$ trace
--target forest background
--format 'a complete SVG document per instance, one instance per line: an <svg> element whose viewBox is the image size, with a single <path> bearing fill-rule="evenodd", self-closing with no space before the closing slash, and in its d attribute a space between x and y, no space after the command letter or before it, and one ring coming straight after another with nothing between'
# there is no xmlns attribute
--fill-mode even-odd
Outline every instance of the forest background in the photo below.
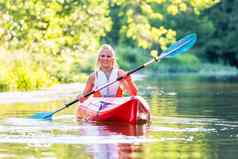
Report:
<svg viewBox="0 0 238 159"><path fill-rule="evenodd" d="M238 1L232 0L130 0L7 0L0 0L0 90L4 91L41 89L46 88L58 83L85 82L89 73L94 70L97 51L101 44L107 43L112 45L116 50L118 64L124 69L129 70L137 66L144 63L151 58L150 53L153 50L164 50L171 44L185 35L193 32L197 33L198 41L193 50L184 55L176 58L166 59L159 65L153 65L145 70L155 73L173 73L220 74L237 73L238 61L238 18L237 13Z"/></svg>

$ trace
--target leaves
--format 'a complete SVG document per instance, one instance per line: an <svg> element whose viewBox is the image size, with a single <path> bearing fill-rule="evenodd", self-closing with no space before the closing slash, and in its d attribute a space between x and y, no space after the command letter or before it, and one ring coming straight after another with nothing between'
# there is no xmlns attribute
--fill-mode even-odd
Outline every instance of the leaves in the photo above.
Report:
<svg viewBox="0 0 238 159"><path fill-rule="evenodd" d="M3 45L9 48L25 48L31 52L38 52L56 55L61 53L64 49L61 48L69 48L73 51L78 51L76 46L80 46L82 51L95 51L96 48L91 49L91 43L99 44L100 37L104 36L106 32L110 30L111 20L108 16L108 6L107 2L98 0L99 1L92 1L88 0L83 3L75 3L75 1L56 1L38 0L40 1L30 0L27 1L21 0L16 1L12 0L6 1L1 0L0 3L2 7L0 14L3 18L0 21L1 34ZM86 43L89 38L90 42ZM43 49L47 47L48 49Z"/></svg>
<svg viewBox="0 0 238 159"><path fill-rule="evenodd" d="M168 15L175 16L182 13L192 9L197 13L219 2L218 1L210 0L193 1L179 0L168 1L162 0L140 0L136 1L112 1L113 5L118 5L121 10L119 15L122 19L122 27L120 33L126 37L133 39L137 44L138 46L146 49L149 48L155 44L160 45L160 48L165 49L167 45L174 42L176 38L176 32L170 28L166 28L163 24L165 24L169 17ZM153 21L157 21L154 26Z"/></svg>
<svg viewBox="0 0 238 159"><path fill-rule="evenodd" d="M176 29L166 24L171 21L171 17L177 16L186 12L195 12L198 14L205 9L210 7L218 2L218 0L132 0L112 0L108 1L102 0L85 0L81 1L67 0L0 0L0 47L4 47L10 50L23 50L32 57L33 63L41 63L43 71L45 71L51 76L55 77L60 81L70 81L71 74L76 74L81 71L93 69L94 63L89 62L85 64L85 61L95 57L96 52L103 38L113 35L114 42L121 41L129 45L127 42L132 41L134 46L146 49L154 47L164 49L176 40Z"/></svg>
<svg viewBox="0 0 238 159"><path fill-rule="evenodd" d="M130 1L122 0L112 0L109 5L107 1L99 0L91 1L93 0L80 1L66 0L68 1L56 0L51 1L43 0L16 0L10 0L8 1L0 0L1 8L1 18L0 22L2 45L12 48L25 48L32 52L39 52L57 55L61 53L66 47L74 51L87 52L95 51L100 42L100 38L106 35L106 33L110 31L112 26L112 21L109 16L110 10L110 6L120 6L120 11L119 15L124 19L120 32L126 36L136 41L141 48L149 48L154 43L159 43L163 49L170 43L174 41L176 34L170 35L167 39L167 34L171 33L171 29L163 27L163 23L167 20L165 15L169 14L175 16L191 8L198 13L202 10L207 8L217 3L219 0L193 0L189 1L183 0L175 0L171 1L159 0ZM151 20L160 21L161 26L154 26L151 22ZM165 31L160 30L162 27ZM47 47L49 49L43 49Z"/></svg>

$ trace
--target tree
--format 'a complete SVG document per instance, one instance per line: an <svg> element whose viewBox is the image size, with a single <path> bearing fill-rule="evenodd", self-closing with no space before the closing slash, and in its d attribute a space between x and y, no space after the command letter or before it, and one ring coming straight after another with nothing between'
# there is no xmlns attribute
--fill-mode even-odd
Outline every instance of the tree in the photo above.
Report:
<svg viewBox="0 0 238 159"><path fill-rule="evenodd" d="M91 58L90 53L95 52L99 45L100 39L107 32L111 29L112 22L109 13L108 1L96 0L16 0L0 0L0 46L12 50L16 50L23 49L26 53L32 55L29 59L24 60L30 60L37 65L42 68L52 76L56 77L59 81L66 82L72 81L73 73L77 68L88 69L92 64L85 63L85 61ZM77 78L73 80L79 80Z"/></svg>
<svg viewBox="0 0 238 159"><path fill-rule="evenodd" d="M163 0L112 0L108 1L104 0L69 0L65 1L61 0L27 0L10 0L8 1L0 0L1 12L0 11L1 19L0 23L1 33L0 31L2 45L12 48L25 48L31 52L41 52L55 54L64 52L68 49L72 50L76 50L80 52L89 51L94 51L94 49L98 47L99 39L111 30L111 25L117 22L112 22L109 12L113 7L118 6L118 15L121 20L120 33L129 38L135 40L139 47L149 48L152 43L159 43L162 48L175 40L176 31L163 26L170 16L174 16L182 12L189 12L193 9L198 15L200 11L213 5L219 1L217 0Z"/></svg>
<svg viewBox="0 0 238 159"><path fill-rule="evenodd" d="M6 0L0 0L0 47L16 50L23 49L26 53L31 55L29 60L33 61L37 65L42 68L52 76L56 77L59 81L68 82L79 78L68 79L80 71L85 71L89 70L94 66L92 60L102 39L108 39L108 35L112 35L114 43L117 41L122 42L129 40L134 46L146 49L156 47L163 49L169 44L175 41L176 37L176 30L166 25L170 18L181 13L192 12L198 14L205 9L210 7L218 2L218 0Z"/></svg>
<svg viewBox="0 0 238 159"><path fill-rule="evenodd" d="M206 9L219 2L220 1L214 0L201 0L203 1L195 0L189 0L191 1L183 0L135 0L131 1L123 0L111 0L111 9L114 21L117 21L115 26L113 22L113 34L108 35L118 35L118 38L121 38L121 41L131 39L136 42L136 45L143 48L149 48L154 45L160 45L160 48L165 49L167 45L175 41L176 39L176 29L171 29L171 25L167 25L171 18L182 13L189 12L193 12L198 15L202 10ZM117 38L113 37L114 38L111 42ZM120 25L120 27L117 26Z"/></svg>
<svg viewBox="0 0 238 159"><path fill-rule="evenodd" d="M14 49L24 48L30 52L34 52L49 53L53 55L58 54L63 52L67 52L67 49L76 50L80 52L89 51L94 51L94 49L98 47L99 38L105 35L111 28L112 21L108 14L109 13L107 1L95 0L78 1L74 0L66 0L68 1L60 0L10 0L6 1L4 0L0 0L0 5L1 9L0 14L1 18L0 23L0 28L1 44L9 48L16 48Z"/></svg>
<svg viewBox="0 0 238 159"><path fill-rule="evenodd" d="M213 22L216 29L214 33L212 35L209 41L206 45L206 47L205 51L208 59L213 62L219 62L221 61L228 64L238 67L238 49L237 45L238 37L238 24L237 26L238 19L237 15L238 13L237 9L238 3L238 1L232 0L228 1L223 1L206 12L209 17L212 21Z"/></svg>

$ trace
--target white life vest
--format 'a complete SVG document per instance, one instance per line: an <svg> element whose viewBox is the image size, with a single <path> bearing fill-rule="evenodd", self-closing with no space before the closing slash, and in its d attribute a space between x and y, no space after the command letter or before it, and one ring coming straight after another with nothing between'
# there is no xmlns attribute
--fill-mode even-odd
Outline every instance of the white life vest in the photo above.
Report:
<svg viewBox="0 0 238 159"><path fill-rule="evenodd" d="M95 72L95 77L94 90L104 85L109 82L115 81L118 77L118 70L117 68L113 68L109 78L107 78L107 77L103 71L99 70ZM106 97L113 97L117 96L117 94L119 86L119 82L115 82L115 83L101 90L100 91L101 96Z"/></svg>

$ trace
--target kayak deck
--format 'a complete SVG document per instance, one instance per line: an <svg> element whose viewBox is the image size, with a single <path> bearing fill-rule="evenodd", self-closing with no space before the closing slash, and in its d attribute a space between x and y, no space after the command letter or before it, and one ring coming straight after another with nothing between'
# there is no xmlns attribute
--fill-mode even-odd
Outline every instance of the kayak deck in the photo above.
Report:
<svg viewBox="0 0 238 159"><path fill-rule="evenodd" d="M82 119L91 121L104 122L124 122L133 124L144 123L148 122L150 119L150 110L149 106L143 98L139 96L135 96L131 97L110 97L106 98L100 97L92 97L87 100L83 103L80 103L79 107L77 108L76 115L77 119Z"/></svg>

